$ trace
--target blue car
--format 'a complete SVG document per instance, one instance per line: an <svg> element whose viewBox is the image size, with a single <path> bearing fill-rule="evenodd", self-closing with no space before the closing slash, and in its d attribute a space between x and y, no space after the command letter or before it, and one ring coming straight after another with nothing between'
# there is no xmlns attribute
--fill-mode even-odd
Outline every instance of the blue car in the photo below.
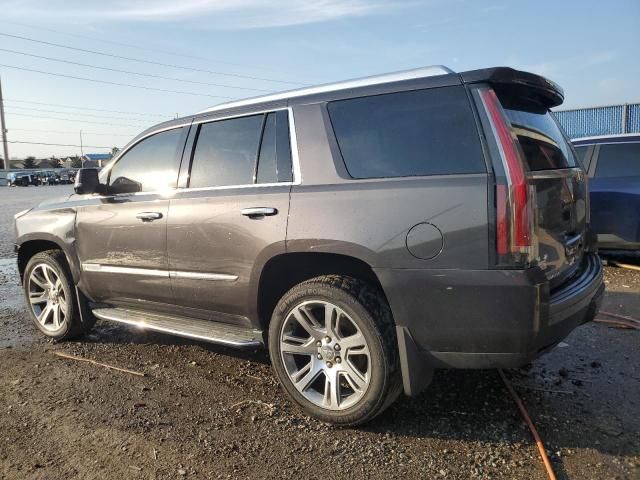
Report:
<svg viewBox="0 0 640 480"><path fill-rule="evenodd" d="M576 139L572 141L578 155L589 177L591 213L591 225L598 237L598 246L603 253L620 254L638 256L640 252L640 134L625 134L623 135L611 135Z"/></svg>

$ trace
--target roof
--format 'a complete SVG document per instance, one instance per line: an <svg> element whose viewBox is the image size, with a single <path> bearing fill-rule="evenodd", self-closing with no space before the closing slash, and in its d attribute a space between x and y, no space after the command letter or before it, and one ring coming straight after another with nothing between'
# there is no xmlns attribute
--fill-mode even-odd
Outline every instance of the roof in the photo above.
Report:
<svg viewBox="0 0 640 480"><path fill-rule="evenodd" d="M223 103L197 113L205 113L252 105L257 103L270 102L300 97L314 94L339 91L354 88L388 83L405 80L409 80L456 73L450 69L441 65L434 65L413 69L360 78L308 87L265 95L234 101Z"/></svg>
<svg viewBox="0 0 640 480"><path fill-rule="evenodd" d="M580 145L602 143L622 143L632 141L640 141L640 133L629 133L627 134L622 134L604 135L584 137L572 139L571 142L575 145Z"/></svg>

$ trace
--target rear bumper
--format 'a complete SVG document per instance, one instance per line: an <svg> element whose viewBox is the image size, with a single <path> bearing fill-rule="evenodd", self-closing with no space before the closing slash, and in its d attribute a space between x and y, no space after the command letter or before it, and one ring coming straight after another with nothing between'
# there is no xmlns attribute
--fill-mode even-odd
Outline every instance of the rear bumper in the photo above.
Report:
<svg viewBox="0 0 640 480"><path fill-rule="evenodd" d="M482 271L382 269L376 271L387 294L396 322L405 393L412 395L418 393L428 384L430 372L435 368L511 368L527 363L554 346L578 326L593 319L600 305L604 290L602 265L597 255L589 254L584 257L579 272L552 293L545 276L539 269L517 270L486 270Z"/></svg>

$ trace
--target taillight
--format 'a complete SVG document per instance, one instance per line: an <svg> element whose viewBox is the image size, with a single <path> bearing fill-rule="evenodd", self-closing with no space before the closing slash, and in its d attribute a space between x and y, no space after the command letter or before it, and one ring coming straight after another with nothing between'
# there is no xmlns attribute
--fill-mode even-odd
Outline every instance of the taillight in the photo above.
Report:
<svg viewBox="0 0 640 480"><path fill-rule="evenodd" d="M499 100L493 90L488 88L479 90L480 98L487 114L497 141L504 177L496 177L496 247L499 264L511 264L526 265L534 259L533 216L534 201L532 200L522 159Z"/></svg>

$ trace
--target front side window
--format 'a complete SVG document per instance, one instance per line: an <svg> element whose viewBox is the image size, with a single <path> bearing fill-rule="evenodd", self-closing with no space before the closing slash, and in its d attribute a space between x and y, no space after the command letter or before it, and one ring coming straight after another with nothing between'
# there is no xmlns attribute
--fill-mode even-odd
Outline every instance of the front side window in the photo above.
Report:
<svg viewBox="0 0 640 480"><path fill-rule="evenodd" d="M640 143L620 143L616 144L604 144L600 146L595 175L597 177L621 177L640 176Z"/></svg>
<svg viewBox="0 0 640 480"><path fill-rule="evenodd" d="M109 171L108 193L113 194L160 191L176 187L180 158L179 154L184 143L184 128L178 128L150 136L139 142L121 156Z"/></svg>
<svg viewBox="0 0 640 480"><path fill-rule="evenodd" d="M339 147L349 174L355 178L370 178L475 173L485 172L486 168L473 115L465 89L460 86L411 91L335 101L328 104L328 110Z"/></svg>

